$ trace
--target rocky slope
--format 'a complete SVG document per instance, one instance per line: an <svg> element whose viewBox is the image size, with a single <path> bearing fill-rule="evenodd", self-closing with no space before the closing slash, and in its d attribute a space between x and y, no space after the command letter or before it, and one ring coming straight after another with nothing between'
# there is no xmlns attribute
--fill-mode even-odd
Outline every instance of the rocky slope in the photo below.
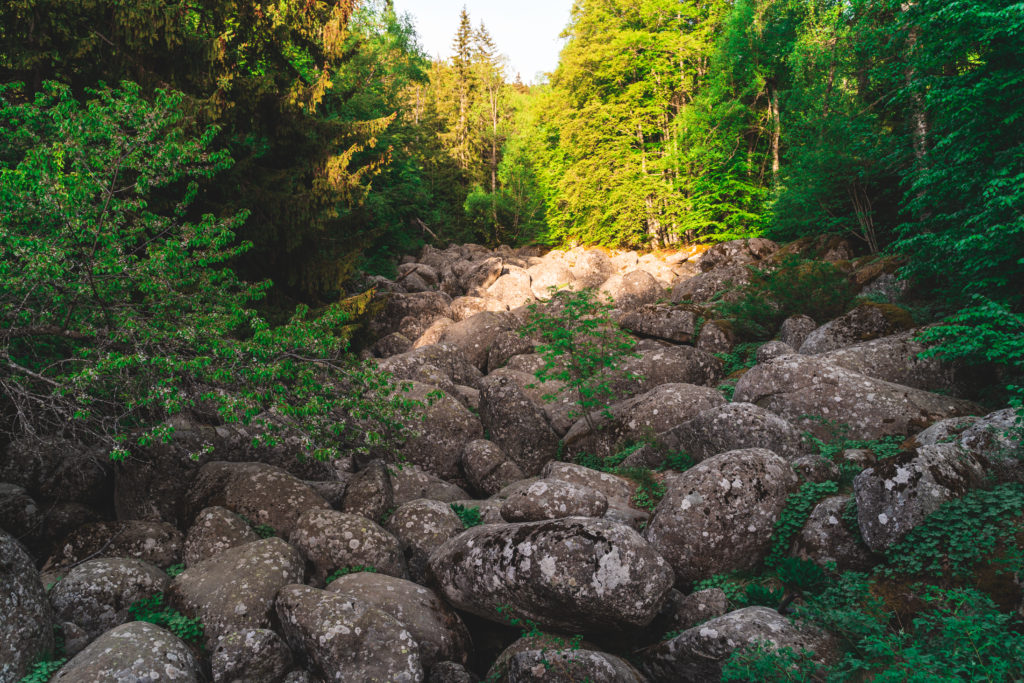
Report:
<svg viewBox="0 0 1024 683"><path fill-rule="evenodd" d="M721 359L735 344L728 326L702 319L702 305L748 275L745 266L776 257L779 247L765 239L659 255L579 249L546 252L465 245L425 253L400 265L397 280L373 279L381 298L368 354L410 387L412 399L438 392L416 437L402 447L404 465L347 458L331 463L299 462L287 443L270 452L254 451L245 429L193 419L177 421L174 442L137 453L116 467L59 438L42 448L10 443L0 464L0 683L18 681L36 659L54 648L54 627L61 627L68 660L55 681L148 680L270 683L316 681L711 681L733 650L756 641L812 651L824 662L836 655L829 637L762 606L730 611L722 590L694 588L713 575L758 567L771 548L773 525L802 481L827 479L836 465L810 453L802 434L823 428L816 416L847 425L851 439L907 438L899 455L874 463L872 453L849 451L841 456L862 469L850 493L824 498L813 511L790 552L823 564L863 570L939 506L976 486L988 475L1017 480L1022 474L989 429L1008 425L1008 411L990 415L959 397L951 368L913 357L919 350L905 322L865 305L831 321L791 318L726 395ZM550 286L595 287L615 300L614 318L638 340L638 355L626 364L636 378L615 380L617 398L597 430L574 413L570 398L543 399L556 386L536 387L536 340L521 337L527 303L548 298ZM644 507L637 480L563 461L585 453L606 457L639 442L625 464L656 468L668 452L687 452L692 468L649 474L664 491L659 504ZM130 606L159 593L170 607L205 626L199 642L187 643L163 626L134 621ZM865 290L898 293L898 284L882 269L866 267L850 275ZM836 518L854 496L860 542ZM475 509L484 524L467 528L455 510ZM850 257L839 242L818 253L830 261ZM185 456L203 442L217 447L196 462Z"/></svg>

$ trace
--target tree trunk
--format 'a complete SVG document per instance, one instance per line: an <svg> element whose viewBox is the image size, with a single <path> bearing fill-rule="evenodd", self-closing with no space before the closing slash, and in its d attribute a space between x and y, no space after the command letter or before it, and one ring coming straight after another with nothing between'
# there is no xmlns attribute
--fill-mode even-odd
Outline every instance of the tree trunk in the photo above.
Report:
<svg viewBox="0 0 1024 683"><path fill-rule="evenodd" d="M772 121L771 142L772 164L772 172L773 184L777 187L779 182L780 160L781 122L780 115L779 96L777 88L773 85L769 85L769 100Z"/></svg>

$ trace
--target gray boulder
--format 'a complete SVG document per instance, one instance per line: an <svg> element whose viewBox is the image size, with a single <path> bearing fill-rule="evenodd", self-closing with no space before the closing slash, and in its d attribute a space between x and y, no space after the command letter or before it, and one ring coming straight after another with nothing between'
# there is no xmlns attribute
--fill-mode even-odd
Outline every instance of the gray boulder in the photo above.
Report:
<svg viewBox="0 0 1024 683"><path fill-rule="evenodd" d="M508 360L514 356L534 353L534 342L520 335L518 331L510 331L499 334L493 342L488 355L488 365L487 372L492 373L496 370L505 366Z"/></svg>
<svg viewBox="0 0 1024 683"><path fill-rule="evenodd" d="M3 617L0 621L0 681L19 681L36 659L53 653L55 645L53 628L55 623L52 609L39 575L31 558L22 545L4 531L0 529L0 613Z"/></svg>
<svg viewBox="0 0 1024 683"><path fill-rule="evenodd" d="M398 507L410 501L424 498L444 502L450 502L469 497L468 493L460 487L426 472L414 465L402 464L404 465L393 465L388 468L393 494L393 504Z"/></svg>
<svg viewBox="0 0 1024 683"><path fill-rule="evenodd" d="M528 522L569 517L601 517L608 508L608 501L604 494L589 487L557 480L542 480L517 486L507 497L501 507L501 515L507 522Z"/></svg>
<svg viewBox="0 0 1024 683"><path fill-rule="evenodd" d="M465 444L483 436L483 428L478 418L463 403L431 386L415 382L410 391L403 394L404 398L420 401L424 406L418 409L424 420L415 424L417 435L403 444L400 451L408 462L418 465L428 472L444 479L457 479L460 475L460 455Z"/></svg>
<svg viewBox="0 0 1024 683"><path fill-rule="evenodd" d="M482 372L486 370L489 351L492 344L501 333L511 331L518 327L518 320L509 313L483 311L449 326L441 336L441 343L451 345L460 350L468 362Z"/></svg>
<svg viewBox="0 0 1024 683"><path fill-rule="evenodd" d="M492 495L508 485L526 477L523 471L516 463L508 459L500 447L490 441L479 439L466 444L462 453L462 466L468 481L474 489L487 495Z"/></svg>
<svg viewBox="0 0 1024 683"><path fill-rule="evenodd" d="M346 595L341 595L303 585L290 585L281 589L276 599L276 611L282 633L292 650L303 655L326 681L390 681L409 683L423 681L424 674L417 643L410 632L392 616L362 600Z"/></svg>
<svg viewBox="0 0 1024 683"><path fill-rule="evenodd" d="M430 564L443 596L455 607L493 621L505 623L497 608L508 603L510 616L533 620L542 628L572 632L623 631L650 623L672 584L671 568L633 529L601 519L569 518L550 521L473 527L446 543L431 556Z"/></svg>
<svg viewBox="0 0 1024 683"><path fill-rule="evenodd" d="M184 544L184 562L187 567L210 558L228 549L258 540L259 538L252 528L236 514L225 508L216 506L201 510L188 532Z"/></svg>
<svg viewBox="0 0 1024 683"><path fill-rule="evenodd" d="M200 683L205 680L199 663L188 646L168 631L147 622L135 621L118 626L104 633L62 667L52 679L52 683L78 683L108 681L124 682L165 681L176 683Z"/></svg>
<svg viewBox="0 0 1024 683"><path fill-rule="evenodd" d="M674 283L671 294L672 303L680 303L685 302L703 304L711 302L717 295L734 290L750 282L750 273L747 267L742 265L734 265L722 267L693 276L685 275ZM729 300L736 297L732 294L724 294Z"/></svg>
<svg viewBox="0 0 1024 683"><path fill-rule="evenodd" d="M169 524L136 520L100 522L83 525L65 539L46 563L46 569L67 568L89 558L116 558L120 557L139 559L163 568L182 562L183 536L179 531Z"/></svg>
<svg viewBox="0 0 1024 683"><path fill-rule="evenodd" d="M289 540L306 558L312 567L312 580L322 586L327 577L335 570L357 566L372 566L379 572L404 578L407 574L402 551L398 539L374 522L362 516L330 510L311 510L299 519Z"/></svg>
<svg viewBox="0 0 1024 683"><path fill-rule="evenodd" d="M574 683L578 681L588 681L592 683L646 683L646 678L624 659L607 653L586 649L550 649L545 648L518 652L511 657L507 665L506 676L500 680L509 683Z"/></svg>
<svg viewBox="0 0 1024 683"><path fill-rule="evenodd" d="M696 326L697 315L693 311L651 303L634 308L615 312L612 317L623 328L638 335L660 339L675 343L684 344L692 342Z"/></svg>
<svg viewBox="0 0 1024 683"><path fill-rule="evenodd" d="M629 482L619 476L571 463L556 461L552 461L546 465L542 472L543 479L556 480L585 487L601 492L610 501L619 503L628 501L632 494L632 487Z"/></svg>
<svg viewBox="0 0 1024 683"><path fill-rule="evenodd" d="M401 322L407 318L412 318L424 329L437 317L451 317L450 305L452 300L446 293L436 292L406 293L391 293L384 295L386 299L383 309L369 324L369 332L378 338L400 330Z"/></svg>
<svg viewBox="0 0 1024 683"><path fill-rule="evenodd" d="M211 666L214 683L280 683L292 667L292 655L283 639L273 631L266 629L244 629L229 633L222 638L212 655Z"/></svg>
<svg viewBox="0 0 1024 683"><path fill-rule="evenodd" d="M937 391L956 394L957 389L956 374L954 368L937 357L922 359L917 356L927 348L924 344L914 340L915 332L909 331L852 345L822 354L820 359L833 364L875 378L898 384L928 391Z"/></svg>
<svg viewBox="0 0 1024 683"><path fill-rule="evenodd" d="M645 533L646 538L672 566L680 583L688 585L720 573L749 570L756 568L769 552L774 524L783 509L787 496L797 488L797 477L784 459L765 449L755 448L727 452L709 458L687 471L666 479L667 492L657 507Z"/></svg>
<svg viewBox="0 0 1024 683"><path fill-rule="evenodd" d="M802 433L792 424L778 416L751 403L731 403L713 407L663 433L659 438L668 449L685 451L696 463L723 452L745 448L765 448L787 459L795 459L803 454Z"/></svg>
<svg viewBox="0 0 1024 683"><path fill-rule="evenodd" d="M430 554L447 541L462 532L464 527L462 522L452 509L449 503L425 499L419 499L405 503L396 509L384 524L385 528L398 539L403 550L410 576L416 582L426 582L428 575L428 564Z"/></svg>
<svg viewBox="0 0 1024 683"><path fill-rule="evenodd" d="M779 341L788 345L794 349L799 349L806 340L809 335L818 328L818 324L810 317L805 315L796 315L788 318L782 323L779 334Z"/></svg>
<svg viewBox="0 0 1024 683"><path fill-rule="evenodd" d="M575 282L581 288L591 287L595 288L599 286L616 273L616 268L607 254L597 249L588 249L577 255L571 270Z"/></svg>
<svg viewBox="0 0 1024 683"><path fill-rule="evenodd" d="M662 284L650 274L642 270L634 270L622 275L614 275L608 278L601 286L599 291L610 296L615 303L616 308L627 311L634 310L642 306L654 303L665 295L665 290Z"/></svg>
<svg viewBox="0 0 1024 683"><path fill-rule="evenodd" d="M492 441L502 449L525 474L530 475L538 473L545 463L555 458L558 447L558 438L552 430L543 413L511 377L501 376L486 382L480 396L480 417L484 428Z"/></svg>
<svg viewBox="0 0 1024 683"><path fill-rule="evenodd" d="M913 323L909 314L905 310L890 304L865 303L812 331L799 348L799 352L805 354L820 354L899 332L908 329Z"/></svg>
<svg viewBox="0 0 1024 683"><path fill-rule="evenodd" d="M748 238L723 242L715 245L703 253L699 260L699 268L705 272L727 266L751 264L756 263L774 254L779 248L779 244L764 238Z"/></svg>
<svg viewBox="0 0 1024 683"><path fill-rule="evenodd" d="M658 346L657 348L641 351L638 357L627 358L622 363L622 371L633 376L633 379L619 375L613 375L610 379L611 388L622 398L642 393L664 384L678 384L682 383L706 386L716 386L722 377L722 362L711 354L690 346Z"/></svg>
<svg viewBox="0 0 1024 683"><path fill-rule="evenodd" d="M167 593L168 602L182 613L202 620L207 646L212 649L228 633L242 629L268 629L275 595L282 586L303 580L305 567L299 552L279 538L273 537L229 549L209 559L190 567L173 579Z"/></svg>
<svg viewBox="0 0 1024 683"><path fill-rule="evenodd" d="M349 479L342 502L338 509L344 512L358 514L379 523L387 511L394 509L394 494L388 468L381 460L374 460Z"/></svg>
<svg viewBox="0 0 1024 683"><path fill-rule="evenodd" d="M512 266L506 266L503 273L487 290L487 296L503 303L511 307L519 306L534 301L534 295L531 287L532 278L525 269Z"/></svg>
<svg viewBox="0 0 1024 683"><path fill-rule="evenodd" d="M906 453L880 461L859 474L854 481L854 494L856 498L859 529L866 545L876 552L882 552L902 538L945 502L961 496L984 479L984 470L974 457L952 443L921 447L914 453Z"/></svg>
<svg viewBox="0 0 1024 683"><path fill-rule="evenodd" d="M829 496L816 505L800 533L794 541L792 554L797 557L810 560L822 566L830 562L835 563L839 571L868 571L878 563L865 546L857 541L844 525L843 514L851 497L845 495Z"/></svg>
<svg viewBox="0 0 1024 683"><path fill-rule="evenodd" d="M482 376L481 370L469 362L461 350L454 345L438 343L414 349L406 353L386 359L378 363L378 367L381 371L391 373L396 379L422 381L421 367L428 366L435 368L454 385L462 385L475 386Z"/></svg>

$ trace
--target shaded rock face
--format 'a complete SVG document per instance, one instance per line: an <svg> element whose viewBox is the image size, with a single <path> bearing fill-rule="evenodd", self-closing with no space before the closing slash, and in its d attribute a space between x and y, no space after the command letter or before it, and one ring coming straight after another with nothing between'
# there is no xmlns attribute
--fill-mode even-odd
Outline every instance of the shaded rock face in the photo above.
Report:
<svg viewBox="0 0 1024 683"><path fill-rule="evenodd" d="M409 501L397 508L385 523L385 528L399 540L404 554L410 577L417 582L426 582L428 578L428 564L430 554L448 540L462 532L465 527L448 503L425 499Z"/></svg>
<svg viewBox="0 0 1024 683"><path fill-rule="evenodd" d="M611 387L618 395L624 397L643 393L664 384L681 383L709 386L716 386L722 377L722 364L720 360L709 353L690 346L660 346L650 350L641 351L639 357L627 358L622 364L622 370L635 378L616 376L610 380Z"/></svg>
<svg viewBox="0 0 1024 683"><path fill-rule="evenodd" d="M772 255L779 249L779 244L764 238L750 238L724 242L717 244L703 253L699 260L699 267L704 272L727 266L742 265L755 263Z"/></svg>
<svg viewBox="0 0 1024 683"><path fill-rule="evenodd" d="M43 534L44 514L24 488L0 481L0 527L28 544L39 545L31 542L39 539Z"/></svg>
<svg viewBox="0 0 1024 683"><path fill-rule="evenodd" d="M314 509L329 509L329 503L309 486L281 469L260 463L234 463L214 462L203 466L188 496L189 508L195 510L211 506L220 506L245 516L255 524L265 524L271 526L276 532L286 536L294 529L297 520L304 512Z"/></svg>
<svg viewBox="0 0 1024 683"><path fill-rule="evenodd" d="M739 379L734 395L734 401L753 403L788 420L800 429L806 429L825 439L829 436L824 426L806 417L815 415L849 425L849 438L869 440L891 435L910 435L941 419L980 412L979 407L969 402L883 381L833 365L816 356L786 355L753 367Z"/></svg>
<svg viewBox="0 0 1024 683"><path fill-rule="evenodd" d="M204 625L207 646L212 649L228 633L242 629L268 629L275 594L282 586L304 580L304 563L297 550L278 538L269 538L230 549L187 569L173 580L167 593L169 603L184 614L200 619Z"/></svg>
<svg viewBox="0 0 1024 683"><path fill-rule="evenodd" d="M82 628L87 639L91 641L109 629L131 620L128 608L135 602L165 591L170 581L166 573L155 566L140 560L117 558L105 558L88 561L71 569L53 588L49 597L58 618L62 621L73 623Z"/></svg>
<svg viewBox="0 0 1024 683"><path fill-rule="evenodd" d="M429 671L436 664L443 661L450 661L465 664L469 661L472 645L469 633L459 616L441 600L434 591L412 582L384 575L363 572L342 576L327 587L328 592L357 599L394 617L412 636L418 646L422 666Z"/></svg>
<svg viewBox="0 0 1024 683"><path fill-rule="evenodd" d="M927 348L923 344L914 340L915 332L906 332L856 344L822 354L822 360L874 378L928 391L955 392L958 385L953 367L944 363L937 357L922 359L917 356Z"/></svg>
<svg viewBox="0 0 1024 683"><path fill-rule="evenodd" d="M847 529L843 521L843 514L850 499L850 496L838 495L823 499L812 511L802 530L793 543L793 554L798 557L811 560L823 567L830 562L834 562L839 571L867 571L878 563L865 546L858 542Z"/></svg>
<svg viewBox="0 0 1024 683"><path fill-rule="evenodd" d="M344 512L358 514L379 523L387 511L393 509L394 505L393 487L385 464L380 459L372 462L353 476L348 482L340 508Z"/></svg>
<svg viewBox="0 0 1024 683"><path fill-rule="evenodd" d="M672 303L689 302L703 304L710 302L718 295L740 287L750 282L750 273L746 266L738 265L720 267L691 277L684 276L674 284L671 294Z"/></svg>
<svg viewBox="0 0 1024 683"><path fill-rule="evenodd" d="M393 494L393 505L400 506L410 501L424 498L446 502L450 502L470 497L463 488L423 471L415 465L404 465L400 467L392 466L388 468Z"/></svg>
<svg viewBox="0 0 1024 683"><path fill-rule="evenodd" d="M451 297L442 292L423 292L421 293L390 293L386 295L386 302L383 309L371 322L369 328L371 333L378 338L400 330L402 321L410 317L425 328L436 317L450 317Z"/></svg>
<svg viewBox="0 0 1024 683"><path fill-rule="evenodd" d="M162 568L182 562L183 536L176 528L164 523L130 520L132 521L102 522L83 525L65 539L46 563L47 569L57 569L71 566L87 558L107 557L112 558L121 557L139 559Z"/></svg>
<svg viewBox="0 0 1024 683"><path fill-rule="evenodd" d="M457 479L460 475L459 465L461 452L466 443L482 437L484 432L480 420L459 401L444 393L436 397L437 388L414 381L411 391L403 394L404 398L421 401L424 405L420 410L424 418L422 422L414 424L418 435L408 440L400 450L407 460L444 479Z"/></svg>
<svg viewBox="0 0 1024 683"><path fill-rule="evenodd" d="M214 683L280 683L292 666L292 655L283 639L273 631L266 629L244 629L229 633L222 638L211 658L211 666Z"/></svg>
<svg viewBox="0 0 1024 683"><path fill-rule="evenodd" d="M984 470L972 456L952 443L920 447L916 453L909 453L884 460L860 473L853 482L857 506L858 525L866 546L877 552L883 551L902 538L945 502L963 495L969 489L980 484L984 477Z"/></svg>
<svg viewBox="0 0 1024 683"><path fill-rule="evenodd" d="M187 534L184 545L184 562L186 566L191 566L231 548L259 540L258 536L247 523L234 513L222 507L212 507L201 510Z"/></svg>
<svg viewBox="0 0 1024 683"><path fill-rule="evenodd" d="M703 683L720 680L723 664L736 650L761 643L765 643L776 649L789 648L795 652L811 651L819 663L833 662L836 657L835 646L823 635L813 631L800 629L774 610L764 607L747 607L727 614L685 631L674 638L647 649L643 654L643 671L653 683Z"/></svg>
<svg viewBox="0 0 1024 683"><path fill-rule="evenodd" d="M358 566L372 566L379 572L400 577L406 577L406 569L402 551L398 539L374 522L362 516L330 510L311 510L300 518L289 540L306 558L312 567L312 580L321 585L332 572L339 569Z"/></svg>
<svg viewBox="0 0 1024 683"><path fill-rule="evenodd" d="M784 459L768 450L759 448L726 452L705 460L689 470L666 480L667 493L657 507L645 533L650 543L671 564L680 583L688 585L720 573L754 569L765 557L770 547L773 527L785 504L786 497L797 488L797 477Z"/></svg>
<svg viewBox="0 0 1024 683"><path fill-rule="evenodd" d="M799 348L801 354L820 354L904 330L913 325L908 313L902 309L889 305L868 303L859 306L811 332Z"/></svg>
<svg viewBox="0 0 1024 683"><path fill-rule="evenodd" d="M503 376L487 383L481 393L480 415L483 426L490 436L490 440L497 444L526 475L537 474L545 463L555 458L558 447L558 439L545 418L544 414L511 378Z"/></svg>
<svg viewBox="0 0 1024 683"><path fill-rule="evenodd" d="M135 621L118 626L106 632L64 665L52 680L56 682L79 683L90 681L168 681L176 683L199 683L204 680L200 665L187 645L168 631L149 623Z"/></svg>
<svg viewBox="0 0 1024 683"><path fill-rule="evenodd" d="M696 463L726 451L746 448L765 448L787 459L794 459L803 454L802 433L789 422L768 411L749 403L732 403L719 406L703 411L693 418L671 429L662 435L662 440L669 449L686 451Z"/></svg>
<svg viewBox="0 0 1024 683"><path fill-rule="evenodd" d="M511 331L518 327L518 321L512 314L484 311L449 326L441 336L441 343L450 345L460 350L468 362L482 372L487 369L487 360L491 345L501 333Z"/></svg>
<svg viewBox="0 0 1024 683"><path fill-rule="evenodd" d="M697 315L692 311L663 305L647 304L631 310L613 313L614 319L622 328L639 335L681 344L691 343L696 327Z"/></svg>
<svg viewBox="0 0 1024 683"><path fill-rule="evenodd" d="M16 439L7 446L6 451L0 458L0 481L22 487L35 500L42 504L60 501L80 503L103 510L108 504L112 490L112 469L104 453L61 439Z"/></svg>
<svg viewBox="0 0 1024 683"><path fill-rule="evenodd" d="M601 517L608 508L608 501L604 494L589 487L557 480L542 480L519 486L510 493L501 507L501 515L507 522L526 522L577 516L584 517Z"/></svg>
<svg viewBox="0 0 1024 683"><path fill-rule="evenodd" d="M645 683L645 678L630 664L624 659L604 652L582 649L534 649L516 653L509 659L504 680L510 683L590 681L594 683Z"/></svg>
<svg viewBox="0 0 1024 683"><path fill-rule="evenodd" d="M778 337L779 341L788 345L794 349L799 349L810 334L819 327L811 317L804 315L796 315L788 318L782 323Z"/></svg>
<svg viewBox="0 0 1024 683"><path fill-rule="evenodd" d="M439 342L392 357L378 363L378 367L381 371L390 373L399 380L422 381L420 373L425 366L435 369L455 385L463 385L474 386L482 377L481 370L469 362L461 350L456 346Z"/></svg>
<svg viewBox="0 0 1024 683"><path fill-rule="evenodd" d="M681 631L688 629L725 614L729 611L729 601L723 590L719 588L709 588L686 595L674 589L667 598L664 605L652 627L657 625L660 632Z"/></svg>
<svg viewBox="0 0 1024 683"><path fill-rule="evenodd" d="M673 582L670 566L631 528L601 519L568 518L551 521L474 527L443 545L431 556L431 567L443 596L457 608L503 624L498 606L509 604L511 616L535 621L541 628L573 632L617 631L645 625L652 620Z"/></svg>
<svg viewBox="0 0 1024 683"><path fill-rule="evenodd" d="M54 615L39 574L24 547L4 531L0 529L0 612L3 616L0 620L0 681L19 681L38 657L52 653L55 645L53 629Z"/></svg>
<svg viewBox="0 0 1024 683"><path fill-rule="evenodd" d="M276 613L284 636L291 649L307 661L312 669L326 680L339 682L356 681L379 682L390 681L415 683L425 679L418 646L410 632L392 616L362 600L301 585L290 585L281 589L276 599Z"/></svg>
<svg viewBox="0 0 1024 683"><path fill-rule="evenodd" d="M696 343L697 348L710 354L728 353L733 349L736 343L735 335L731 327L726 323L718 321L707 321L700 329Z"/></svg>
<svg viewBox="0 0 1024 683"><path fill-rule="evenodd" d="M467 443L462 453L462 466L469 483L474 489L487 495L492 495L511 483L521 480L526 476L520 467L508 458L502 450L491 441L481 439Z"/></svg>
<svg viewBox="0 0 1024 683"><path fill-rule="evenodd" d="M506 364L508 360L514 356L534 353L534 343L529 339L522 337L517 331L502 332L495 338L488 355L488 365L487 372L492 373Z"/></svg>

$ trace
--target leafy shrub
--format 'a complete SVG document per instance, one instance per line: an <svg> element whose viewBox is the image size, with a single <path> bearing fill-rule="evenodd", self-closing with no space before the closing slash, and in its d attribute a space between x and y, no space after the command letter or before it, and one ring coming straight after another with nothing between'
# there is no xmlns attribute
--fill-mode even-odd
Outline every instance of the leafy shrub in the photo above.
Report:
<svg viewBox="0 0 1024 683"><path fill-rule="evenodd" d="M169 566L165 571L168 576L172 578L176 577L185 571L185 565L180 563Z"/></svg>
<svg viewBox="0 0 1024 683"><path fill-rule="evenodd" d="M325 585L328 585L339 578L350 574L367 572L368 573L376 573L377 569L373 566L369 565L355 565L337 569L329 574L326 578Z"/></svg>
<svg viewBox="0 0 1024 683"><path fill-rule="evenodd" d="M803 528L810 514L819 501L827 495L837 493L839 488L835 482L827 481L822 483L808 482L804 483L798 491L788 496L784 507L773 529L771 549L765 561L766 566L775 567L787 556L793 539Z"/></svg>
<svg viewBox="0 0 1024 683"><path fill-rule="evenodd" d="M616 397L610 381L617 375L629 376L620 367L625 358L634 356L635 341L608 316L613 306L609 301L600 301L595 290L588 288L577 291L552 289L550 301L530 303L526 324L519 330L523 337L538 337L544 342L536 348L545 363L535 374L539 381L557 380L565 385L563 389L572 393L579 410L576 416L583 416L592 431L597 431L591 415L596 411L607 412L609 403Z"/></svg>
<svg viewBox="0 0 1024 683"><path fill-rule="evenodd" d="M728 296L714 305L718 315L730 322L737 335L746 340L768 340L775 336L782 322L792 315L803 314L822 322L838 316L846 311L854 299L855 288L844 273L829 262L802 259L794 255L787 255L776 265L763 268L750 267L751 281L739 288L738 297Z"/></svg>
<svg viewBox="0 0 1024 683"><path fill-rule="evenodd" d="M663 471L668 470L679 472L683 472L688 470L694 466L693 458L687 453L682 450L677 452L671 452L666 455L664 460L659 469Z"/></svg>
<svg viewBox="0 0 1024 683"><path fill-rule="evenodd" d="M48 683L50 680L63 666L67 662L67 658L60 658L60 659L40 661L34 664L26 675L20 679L19 683Z"/></svg>
<svg viewBox="0 0 1024 683"><path fill-rule="evenodd" d="M482 524L480 510L478 506L468 507L457 503L453 503L449 506L459 518L465 528L470 528Z"/></svg>
<svg viewBox="0 0 1024 683"><path fill-rule="evenodd" d="M739 371L748 369L752 367L756 364L756 354L762 343L758 342L747 342L738 344L729 353L718 353L714 355L723 361L723 372L725 376L729 376Z"/></svg>
<svg viewBox="0 0 1024 683"><path fill-rule="evenodd" d="M165 605L163 593L158 593L149 598L141 599L129 606L129 612L134 620L151 623L165 628L181 639L198 645L202 643L204 628L200 620L187 617L176 610Z"/></svg>
<svg viewBox="0 0 1024 683"><path fill-rule="evenodd" d="M649 468L618 468L617 473L633 480L637 484L637 488L632 497L632 502L639 508L653 511L666 493L666 486L655 478L654 474Z"/></svg>

